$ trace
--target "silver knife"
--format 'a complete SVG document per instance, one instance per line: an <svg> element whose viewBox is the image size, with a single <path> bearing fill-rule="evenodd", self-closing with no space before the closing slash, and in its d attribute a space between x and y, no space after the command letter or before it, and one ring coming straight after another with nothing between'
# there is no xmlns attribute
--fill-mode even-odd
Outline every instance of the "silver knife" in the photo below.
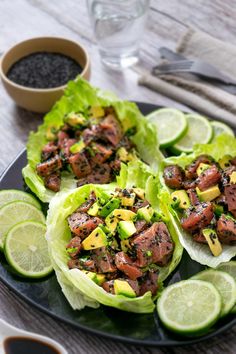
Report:
<svg viewBox="0 0 236 354"><path fill-rule="evenodd" d="M171 61L185 60L187 58L181 54L175 52L166 47L162 47L159 49L159 53L160 53L162 58L165 58ZM230 84L225 84L218 82L214 80L214 85L219 88L223 90L232 94L236 94L236 85ZM213 83L213 80L209 79L210 80L208 81Z"/></svg>

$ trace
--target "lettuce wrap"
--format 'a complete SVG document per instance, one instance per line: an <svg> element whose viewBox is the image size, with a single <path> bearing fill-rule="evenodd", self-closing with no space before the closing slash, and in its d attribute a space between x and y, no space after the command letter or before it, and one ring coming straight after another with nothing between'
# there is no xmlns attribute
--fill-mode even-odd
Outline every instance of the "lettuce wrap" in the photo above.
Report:
<svg viewBox="0 0 236 354"><path fill-rule="evenodd" d="M215 257L212 254L208 245L200 243L195 242L191 236L181 228L179 217L175 210L171 206L172 200L169 196L169 207L177 222L181 231L179 234L179 239L182 245L186 250L191 258L201 264L206 265L210 267L215 268L223 262L227 262L236 255L236 245L230 245L222 244L223 252L219 256ZM168 165L172 165L176 164L184 168L192 162L196 158L200 155L205 154L209 155L217 161L222 158L226 155L236 156L236 138L235 138L226 134L224 134L217 136L213 143L205 144L198 144L194 146L193 152L189 155L183 154L179 156L175 156L167 158L163 161L163 167ZM160 174L160 178L162 185L163 190L168 191L170 196L170 190L165 184L164 180Z"/></svg>
<svg viewBox="0 0 236 354"><path fill-rule="evenodd" d="M65 115L71 112L86 112L90 106L101 106L105 107L112 106L116 110L117 117L121 124L124 132L135 127L136 132L131 138L137 148L140 157L145 163L149 164L154 173L157 173L159 162L163 157L158 148L156 129L153 125L146 120L139 110L136 104L125 101L121 101L114 95L93 87L88 82L78 77L78 80L69 82L63 97L57 102L49 113L45 116L43 124L39 127L37 132L30 133L27 145L27 155L28 163L22 172L26 183L33 192L44 202L49 202L55 193L44 186L43 179L36 173L36 165L41 161L41 152L43 147L48 141L46 138L46 133L49 129L58 130L64 123L63 119ZM66 172L62 172L62 180L61 189L70 189L76 187L76 182L73 174Z"/></svg>
<svg viewBox="0 0 236 354"><path fill-rule="evenodd" d="M91 191L95 191L97 196L105 192L110 192L114 191L114 185L85 185L72 191L60 191L51 201L47 219L47 237L51 259L57 278L68 301L74 309L81 309L87 306L96 308L101 304L113 307L130 312L143 313L150 313L155 309L154 300L150 291L141 296L132 299L122 295L114 295L107 292L93 281L82 271L78 269L69 269L67 264L69 257L66 251L66 246L71 238L71 233L67 221L67 217L73 213L88 197ZM154 209L159 213L160 217L166 224L168 228L174 244L174 250L171 261L165 267L156 267L160 270L158 280L160 290L162 287L162 283L167 277L176 267L181 259L183 249L179 241L180 234L180 230L166 205L166 199L169 196L164 193L158 198L159 188L159 183L156 178L152 176L148 168L144 164L140 162L132 163L129 167L125 167L126 173L119 179L120 187L122 184L127 185L131 184L130 176L135 176L135 170L137 178L133 178L133 185L140 187L145 186L146 197Z"/></svg>

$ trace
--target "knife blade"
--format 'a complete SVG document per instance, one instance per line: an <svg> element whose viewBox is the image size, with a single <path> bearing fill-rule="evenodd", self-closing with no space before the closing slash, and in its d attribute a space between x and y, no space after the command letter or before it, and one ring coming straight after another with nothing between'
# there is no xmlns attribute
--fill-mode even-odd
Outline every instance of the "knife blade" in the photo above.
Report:
<svg viewBox="0 0 236 354"><path fill-rule="evenodd" d="M162 58L166 58L167 60L174 61L183 60L187 59L186 57L181 54L177 53L166 47L163 47L159 48L159 53L160 53ZM236 85L230 84L224 84L217 81L216 80L208 79L209 83L213 83L214 85L215 86L227 92L235 95L236 93Z"/></svg>

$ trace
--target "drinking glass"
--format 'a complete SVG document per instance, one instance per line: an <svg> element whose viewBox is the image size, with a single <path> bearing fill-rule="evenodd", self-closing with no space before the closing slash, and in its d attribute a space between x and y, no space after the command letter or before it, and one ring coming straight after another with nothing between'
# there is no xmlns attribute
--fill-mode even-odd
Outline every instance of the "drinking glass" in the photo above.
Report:
<svg viewBox="0 0 236 354"><path fill-rule="evenodd" d="M121 69L134 64L138 61L139 47L142 35L144 31L145 23L149 6L150 0L87 0L88 9L101 57L103 63L115 69Z"/></svg>

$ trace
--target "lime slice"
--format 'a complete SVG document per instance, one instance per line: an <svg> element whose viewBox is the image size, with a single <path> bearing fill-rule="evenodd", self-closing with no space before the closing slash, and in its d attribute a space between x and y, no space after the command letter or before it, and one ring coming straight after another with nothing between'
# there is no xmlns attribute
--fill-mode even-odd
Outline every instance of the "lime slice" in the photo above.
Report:
<svg viewBox="0 0 236 354"><path fill-rule="evenodd" d="M25 201L32 204L33 205L39 209L41 209L41 205L40 204L32 195L25 192L19 190L9 189L7 190L1 190L0 193L0 207L9 202L19 200Z"/></svg>
<svg viewBox="0 0 236 354"><path fill-rule="evenodd" d="M147 117L153 124L157 126L158 136L158 140L160 144L160 147L165 148L170 146L177 142L187 131L187 120L184 114L180 111L176 109L168 108L164 108L155 111L148 115Z"/></svg>
<svg viewBox="0 0 236 354"><path fill-rule="evenodd" d="M231 275L234 279L236 282L236 261L228 261L230 262L221 263L216 269L227 273ZM231 311L232 313L236 313L236 304L232 309Z"/></svg>
<svg viewBox="0 0 236 354"><path fill-rule="evenodd" d="M225 272L212 269L207 269L197 274L193 277L191 279L203 280L204 281L212 283L216 288L219 292L222 298L222 303L221 316L228 314L235 304L236 300L236 284L234 278L227 273Z"/></svg>
<svg viewBox="0 0 236 354"><path fill-rule="evenodd" d="M214 138L223 133L225 133L234 137L235 135L233 131L229 126L224 123L217 121L211 121L210 123L213 128L213 141L214 139Z"/></svg>
<svg viewBox="0 0 236 354"><path fill-rule="evenodd" d="M189 153L193 151L193 145L199 143L204 144L210 142L211 138L212 140L213 129L211 125L207 119L197 114L187 114L186 116L188 124L188 128L187 132L172 148L173 152L177 153L186 152L184 153Z"/></svg>
<svg viewBox="0 0 236 354"><path fill-rule="evenodd" d="M217 320L221 311L221 297L219 293L212 284L198 280L184 280L167 287L162 293L159 299L158 298L157 308L159 316L164 325L171 330L176 332L188 335L196 333L197 334L204 332L212 326Z"/></svg>
<svg viewBox="0 0 236 354"><path fill-rule="evenodd" d="M14 201L6 204L0 208L0 248L3 248L3 245L5 237L9 229L15 224L22 221L28 220L32 220L39 221L45 223L45 217L44 215L38 208L31 204L27 202L21 201Z"/></svg>
<svg viewBox="0 0 236 354"><path fill-rule="evenodd" d="M7 260L17 273L23 276L31 278L38 278L46 276L52 271L52 267L48 251L47 241L45 237L46 231L46 226L40 222L30 221L25 221L15 224L9 231L6 236L4 251Z"/></svg>

